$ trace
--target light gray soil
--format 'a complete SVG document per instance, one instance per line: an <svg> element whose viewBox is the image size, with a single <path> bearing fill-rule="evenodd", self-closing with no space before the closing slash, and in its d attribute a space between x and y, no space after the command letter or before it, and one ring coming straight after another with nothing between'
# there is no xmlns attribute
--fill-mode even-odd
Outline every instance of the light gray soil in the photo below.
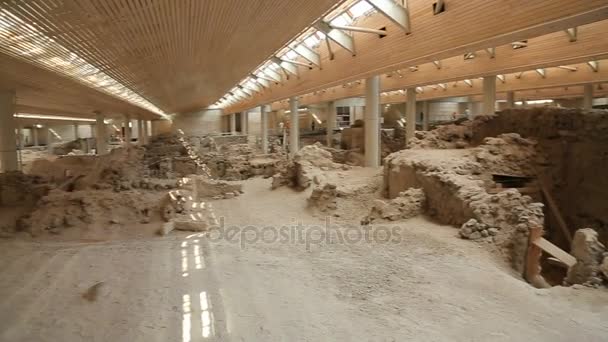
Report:
<svg viewBox="0 0 608 342"><path fill-rule="evenodd" d="M419 217L398 223L399 243L320 243L309 246L297 243L242 243L210 240L203 235L174 232L166 237L127 238L96 243L57 242L15 239L0 241L0 341L146 341L406 341L605 341L608 337L608 292L603 290L560 288L537 290L524 283L479 244L459 239L456 228L441 226ZM243 195L233 199L211 202L218 220L223 217L227 225L289 225L293 218L306 224L321 224L325 219L313 216L306 208L308 192L298 193L286 188L270 191L270 179L253 179L245 182ZM352 214L355 223L368 212L362 210L360 215ZM95 296L82 296L95 290Z"/></svg>

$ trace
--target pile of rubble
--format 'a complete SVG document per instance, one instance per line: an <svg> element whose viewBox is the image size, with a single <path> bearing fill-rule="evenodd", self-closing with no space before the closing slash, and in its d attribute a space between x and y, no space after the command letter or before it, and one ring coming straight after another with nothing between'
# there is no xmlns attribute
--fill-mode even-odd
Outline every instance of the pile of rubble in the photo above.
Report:
<svg viewBox="0 0 608 342"><path fill-rule="evenodd" d="M164 222L159 231L159 235L166 235L174 230L194 231L198 232L207 230L218 223L207 202L210 199L227 199L239 196L242 192L242 184L234 182L229 182L210 180L204 176L197 176L193 175L181 179L179 189L171 191L165 196L161 202L160 209L161 217Z"/></svg>
<svg viewBox="0 0 608 342"><path fill-rule="evenodd" d="M369 225L376 221L380 220L397 221L395 220L408 219L420 215L424 210L426 200L425 195L422 189L412 188L400 193L399 196L393 199L386 201L379 199L375 200L372 206L370 213L361 220L361 225Z"/></svg>
<svg viewBox="0 0 608 342"><path fill-rule="evenodd" d="M335 163L332 158L332 153L325 148L319 143L306 146L296 153L293 159L289 161L281 172L273 175L272 189L285 185L299 190L303 190L309 187L315 177L322 178L324 171L337 170L349 170L351 166L344 164Z"/></svg>
<svg viewBox="0 0 608 342"><path fill-rule="evenodd" d="M495 194L489 194L486 189L486 183L491 182L493 173L517 175L522 176L530 174L539 159L536 153L534 142L515 135L503 135L496 138L488 138L484 144L475 149L461 150L444 150L440 149L426 150L406 150L392 154L385 161L384 177L386 196L393 198L403 191L410 188L422 188L426 196L428 213L443 223L461 226L460 235L464 238L489 242L494 244L507 255L516 270L523 271L523 262L527 247L529 228L542 226L544 221L543 204L534 202L530 196L522 195L517 189L505 189Z"/></svg>
<svg viewBox="0 0 608 342"><path fill-rule="evenodd" d="M90 149L94 148L96 145L95 138L80 138L75 140L74 140L60 144L57 144L52 147L53 154L58 155L78 155L88 153Z"/></svg>
<svg viewBox="0 0 608 342"><path fill-rule="evenodd" d="M468 121L465 121L460 124L443 125L429 131L416 131L415 135L410 144L410 148L419 149L460 149L469 147L472 136L472 122Z"/></svg>
<svg viewBox="0 0 608 342"><path fill-rule="evenodd" d="M564 282L567 285L581 284L589 286L597 287L606 282L608 285L608 252L605 247L598 239L598 233L594 230L590 228L584 228L576 231L573 238L570 254L576 258L577 262L574 266L570 267L568 271L567 276Z"/></svg>
<svg viewBox="0 0 608 342"><path fill-rule="evenodd" d="M205 136L201 137L164 135L155 138L146 148L146 163L152 175L162 178L184 177L188 175L207 174L216 179L235 181L247 179L256 176L270 177L278 171L286 161L286 156L275 144L271 144L271 154L262 154L247 143L245 137L217 137Z"/></svg>
<svg viewBox="0 0 608 342"><path fill-rule="evenodd" d="M41 198L32 212L20 218L17 222L16 230L26 232L35 237L46 233L53 234L62 234L66 228L77 227L83 230L102 230L109 226L115 225L126 226L139 223L149 223L154 213L158 211L158 195L154 196L137 191L131 191L125 192L118 196L112 191L82 191L66 192L55 188L48 195Z"/></svg>
<svg viewBox="0 0 608 342"><path fill-rule="evenodd" d="M405 146L405 129L401 127L395 127L391 134L386 130L381 130L381 158L384 158L390 154L402 150Z"/></svg>
<svg viewBox="0 0 608 342"><path fill-rule="evenodd" d="M541 166L546 165L546 159L543 153L539 153L538 143L535 140L522 138L518 133L501 134L497 137L489 137L484 139L483 144L474 149L475 160L488 172L495 173L525 175L535 175L536 171L536 166Z"/></svg>
<svg viewBox="0 0 608 342"><path fill-rule="evenodd" d="M43 176L27 175L18 171L11 172L0 173L0 205L8 206L25 205L29 205L35 203L38 199L47 194L51 187Z"/></svg>
<svg viewBox="0 0 608 342"><path fill-rule="evenodd" d="M329 212L337 209L337 198L340 195L335 184L330 183L326 183L322 186L319 186L314 188L310 196L307 200L309 207L317 209L322 212Z"/></svg>

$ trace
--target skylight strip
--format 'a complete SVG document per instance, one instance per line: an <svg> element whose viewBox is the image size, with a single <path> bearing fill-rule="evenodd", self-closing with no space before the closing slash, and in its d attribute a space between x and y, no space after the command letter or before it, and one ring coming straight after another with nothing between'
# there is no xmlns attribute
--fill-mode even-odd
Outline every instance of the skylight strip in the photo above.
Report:
<svg viewBox="0 0 608 342"><path fill-rule="evenodd" d="M170 119L169 115L152 103L86 61L75 53L69 50L38 30L32 25L26 23L6 9L0 9L0 50L12 56L29 61L32 61L50 70L75 79L86 85L118 98L159 115L166 119Z"/></svg>

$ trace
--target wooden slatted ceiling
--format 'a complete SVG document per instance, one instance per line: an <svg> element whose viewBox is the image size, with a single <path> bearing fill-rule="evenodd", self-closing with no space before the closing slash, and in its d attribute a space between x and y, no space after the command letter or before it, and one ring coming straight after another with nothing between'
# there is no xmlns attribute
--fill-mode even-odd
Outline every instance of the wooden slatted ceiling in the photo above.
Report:
<svg viewBox="0 0 608 342"><path fill-rule="evenodd" d="M600 84L608 82L608 68L604 68L600 67L598 71L594 73L585 63L581 64L569 65L578 71L573 71L557 68L546 69L546 78L543 78L533 70L529 70L519 77L519 74L506 74L504 83L498 80L497 81L496 89L498 93L504 93L510 91L517 91L517 93L540 89L570 87L577 87L587 83L593 83ZM469 80L470 86L462 81L447 83L445 89L437 86L432 87L428 86L423 88L423 92L417 94L417 100L420 101L469 96L473 96L483 94L482 80L478 78ZM381 104L392 103L406 102L406 96L405 92L395 91L393 92L383 93L381 97ZM319 103L318 96L312 95L301 98L300 104L305 105ZM272 110L284 109L288 109L289 105L284 101L272 103ZM599 65L608 65L608 60L602 60Z"/></svg>
<svg viewBox="0 0 608 342"><path fill-rule="evenodd" d="M326 12L336 5L336 0L117 0L16 0L0 2L0 7L34 28L36 32L48 37L166 112L185 112L210 105L280 47ZM35 56L21 55L19 57L37 63ZM12 43L3 40L0 45ZM50 51L51 55L61 51Z"/></svg>
<svg viewBox="0 0 608 342"><path fill-rule="evenodd" d="M400 74L392 73L391 78L384 74L381 80L381 92L427 85L432 85L466 79L470 79L490 75L504 74L530 70L537 68L552 67L608 58L608 39L604 38L608 31L608 20L578 27L579 34L577 42L569 42L564 32L556 32L528 40L528 47L521 49L513 49L511 45L496 47L496 57L490 58L484 51L480 51L475 59L465 61L462 55L442 60L440 70L432 63L419 65L417 71L412 72L408 69L401 69ZM302 105L338 100L345 98L363 96L365 92L364 82L353 82L346 86L342 85L325 89L321 91L300 96L299 100ZM284 100L285 105L289 100Z"/></svg>
<svg viewBox="0 0 608 342"><path fill-rule="evenodd" d="M86 86L69 78L58 75L52 72L8 55L0 53L0 90L15 90L17 99L17 111L30 113L84 116L93 117L93 110L103 110L107 116L111 117L127 113L143 118L150 119L158 118L153 113L123 101L119 101L114 97Z"/></svg>
<svg viewBox="0 0 608 342"><path fill-rule="evenodd" d="M236 105L226 108L226 114L249 109L259 105L307 93L367 77L458 55L491 47L504 45L519 40L526 39L601 20L608 19L608 0L520 0L498 1L476 0L449 0L446 11L438 15L433 15L432 7L433 1L425 0L407 0L410 11L411 34L406 35L395 25L378 13L362 21L361 26L377 29L386 26L388 35L381 39L374 35L359 33L354 34L357 55L353 57L349 52L332 44L335 56L335 60L330 60L324 43L319 46L322 69L306 70L300 67L300 75Z"/></svg>

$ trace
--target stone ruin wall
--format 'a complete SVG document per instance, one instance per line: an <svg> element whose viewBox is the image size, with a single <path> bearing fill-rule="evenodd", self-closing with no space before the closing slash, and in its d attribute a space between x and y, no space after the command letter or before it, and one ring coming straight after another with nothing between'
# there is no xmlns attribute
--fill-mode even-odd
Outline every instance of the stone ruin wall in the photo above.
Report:
<svg viewBox="0 0 608 342"><path fill-rule="evenodd" d="M598 231L600 240L604 245L608 243L608 111L597 110L585 111L578 109L550 108L534 108L532 109L515 109L502 111L493 116L481 117L475 120L472 140L473 144L479 144L487 137L509 132L519 133L522 137L531 137L537 140L542 151L546 154L548 163L544 167L544 172L549 188L571 232L581 228L591 227ZM546 215L548 225L556 227L552 215Z"/></svg>

